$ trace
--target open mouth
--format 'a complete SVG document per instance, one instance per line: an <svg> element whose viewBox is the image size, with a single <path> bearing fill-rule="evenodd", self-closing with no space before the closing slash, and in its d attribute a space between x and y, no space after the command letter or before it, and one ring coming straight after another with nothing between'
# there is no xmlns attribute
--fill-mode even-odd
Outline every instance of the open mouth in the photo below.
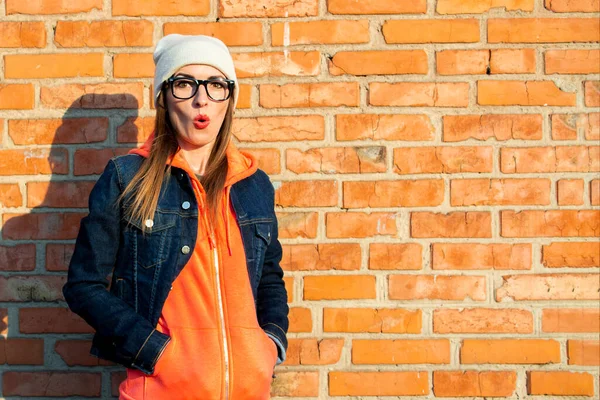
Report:
<svg viewBox="0 0 600 400"><path fill-rule="evenodd" d="M198 115L198 116L194 118L194 122L193 123L196 129L203 129L207 127L210 123L210 118L206 115Z"/></svg>

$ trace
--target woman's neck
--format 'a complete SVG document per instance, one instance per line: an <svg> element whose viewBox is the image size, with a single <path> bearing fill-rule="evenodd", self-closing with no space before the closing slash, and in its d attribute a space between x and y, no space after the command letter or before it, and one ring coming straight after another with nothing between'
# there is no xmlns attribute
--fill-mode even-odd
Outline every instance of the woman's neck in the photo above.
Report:
<svg viewBox="0 0 600 400"><path fill-rule="evenodd" d="M206 145L201 147L197 147L191 146L187 143L179 143L181 154L195 174L200 175L204 175L205 171L212 148L212 144Z"/></svg>

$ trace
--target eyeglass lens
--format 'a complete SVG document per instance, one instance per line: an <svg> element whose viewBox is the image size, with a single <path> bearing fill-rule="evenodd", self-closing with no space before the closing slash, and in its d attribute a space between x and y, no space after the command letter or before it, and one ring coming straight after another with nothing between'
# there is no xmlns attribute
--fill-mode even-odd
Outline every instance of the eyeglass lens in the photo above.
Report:
<svg viewBox="0 0 600 400"><path fill-rule="evenodd" d="M195 80L181 79L177 79L172 84L173 95L180 99L187 99L193 97L196 93L198 89L198 85ZM207 91L208 96L213 100L220 101L226 100L229 96L229 88L227 82L216 80L210 80L204 85Z"/></svg>

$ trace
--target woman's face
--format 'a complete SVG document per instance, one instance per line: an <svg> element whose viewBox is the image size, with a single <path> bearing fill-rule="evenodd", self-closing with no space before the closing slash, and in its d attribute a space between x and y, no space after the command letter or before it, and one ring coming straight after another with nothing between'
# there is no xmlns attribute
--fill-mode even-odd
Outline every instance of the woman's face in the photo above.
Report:
<svg viewBox="0 0 600 400"><path fill-rule="evenodd" d="M219 132L227 111L229 100L218 102L211 100L208 96L204 86L200 85L195 95L188 99L179 99L174 97L170 88L167 91L166 99L168 112L171 123L176 130L178 143L182 149L191 150L206 146L212 147ZM204 80L218 78L225 79L224 75L217 69L211 66L195 64L185 66L177 71L174 76L190 77L200 80Z"/></svg>

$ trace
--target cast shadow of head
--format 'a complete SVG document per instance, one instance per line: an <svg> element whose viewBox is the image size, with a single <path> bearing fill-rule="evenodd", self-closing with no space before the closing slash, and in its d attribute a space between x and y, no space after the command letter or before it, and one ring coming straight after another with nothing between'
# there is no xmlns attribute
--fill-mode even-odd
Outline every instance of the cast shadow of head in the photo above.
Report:
<svg viewBox="0 0 600 400"><path fill-rule="evenodd" d="M24 336L28 334L55 333L83 333L82 342L56 340L52 361L47 368L84 365L110 365L91 356L85 357L89 352L92 329L80 318L68 310L62 294L62 287L66 281L68 265L79 228L80 219L87 214L89 193L111 157L125 154L136 145L138 134L137 120L139 107L138 98L128 93L117 94L87 94L80 97L69 106L59 123L53 126L51 120L28 120L31 134L22 145L18 144L9 126L9 135L23 156L25 177L14 182L24 181L20 195L16 195L22 202L14 209L6 208L2 211L3 223L0 232L0 271L7 271L4 283L0 282L0 302L9 302L14 310L10 310L7 322L0 306L0 332L7 331L9 336ZM68 354L79 353L75 359ZM11 318L18 318L19 323L13 322Z"/></svg>

